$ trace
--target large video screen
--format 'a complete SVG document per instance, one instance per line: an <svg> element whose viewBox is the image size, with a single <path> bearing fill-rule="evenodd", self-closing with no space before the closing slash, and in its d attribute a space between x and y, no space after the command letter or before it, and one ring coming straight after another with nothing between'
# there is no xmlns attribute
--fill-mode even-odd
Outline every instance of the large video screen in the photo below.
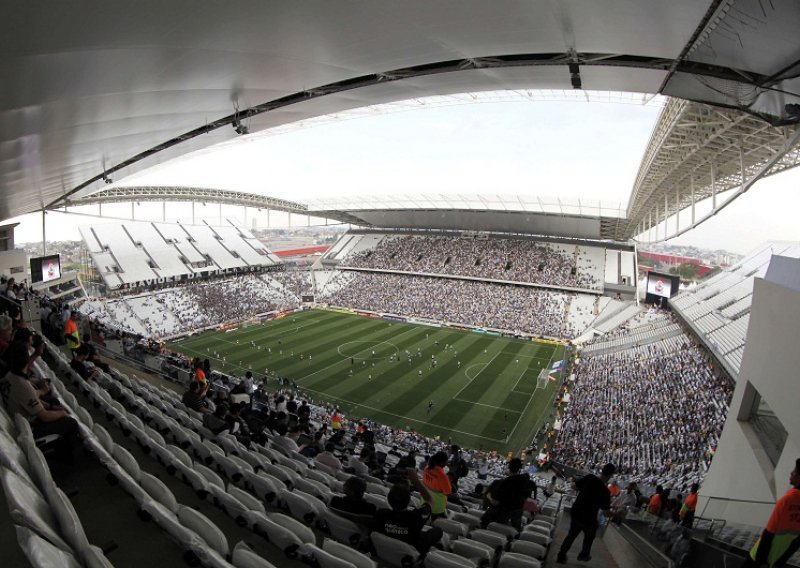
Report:
<svg viewBox="0 0 800 568"><path fill-rule="evenodd" d="M647 282L647 293L650 294L666 298L670 298L672 289L672 279L669 277L650 272L648 275Z"/></svg>
<svg viewBox="0 0 800 568"><path fill-rule="evenodd" d="M31 272L31 279L33 283L40 282L46 282L57 279L61 277L60 255L50 255L50 256L31 258L30 262Z"/></svg>

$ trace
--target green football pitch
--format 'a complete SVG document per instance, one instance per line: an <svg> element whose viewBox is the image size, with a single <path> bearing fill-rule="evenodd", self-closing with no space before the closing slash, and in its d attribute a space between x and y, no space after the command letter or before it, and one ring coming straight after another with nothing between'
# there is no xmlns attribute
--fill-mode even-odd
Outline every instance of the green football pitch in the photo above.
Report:
<svg viewBox="0 0 800 568"><path fill-rule="evenodd" d="M322 310L293 313L281 319L228 331L208 331L170 344L168 348L187 355L210 359L214 368L239 376L249 369L259 378L267 369L294 382L311 399L335 404L350 418L369 418L396 428L409 429L471 448L516 452L527 445L542 422L557 390L557 382L547 380L545 388L536 388L540 371L563 356L563 347L452 329L392 322ZM278 389L277 383L268 383L270 389Z"/></svg>

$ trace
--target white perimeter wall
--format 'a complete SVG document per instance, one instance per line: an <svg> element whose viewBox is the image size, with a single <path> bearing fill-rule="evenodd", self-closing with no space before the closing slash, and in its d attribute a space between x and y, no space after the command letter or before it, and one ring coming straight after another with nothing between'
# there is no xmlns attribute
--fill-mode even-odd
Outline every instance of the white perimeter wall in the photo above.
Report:
<svg viewBox="0 0 800 568"><path fill-rule="evenodd" d="M800 346L798 327L800 320L800 291L756 277L755 282L751 315L742 364L732 403L717 451L700 492L697 514L707 518L722 518L732 522L764 526L776 500L789 489L789 475L800 455ZM772 465L746 419L752 404L748 382L758 391L788 432L788 438L776 468Z"/></svg>

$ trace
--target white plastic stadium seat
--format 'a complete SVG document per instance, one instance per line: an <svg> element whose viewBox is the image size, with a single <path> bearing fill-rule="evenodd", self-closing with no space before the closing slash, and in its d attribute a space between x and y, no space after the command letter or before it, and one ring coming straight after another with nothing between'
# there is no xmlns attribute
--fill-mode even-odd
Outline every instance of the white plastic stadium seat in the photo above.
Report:
<svg viewBox="0 0 800 568"><path fill-rule="evenodd" d="M452 542L451 549L454 554L473 560L480 566L488 566L492 565L496 552L493 547L478 541L461 538Z"/></svg>
<svg viewBox="0 0 800 568"><path fill-rule="evenodd" d="M306 545L306 552L320 568L356 568L355 565L350 562L333 555L314 545Z"/></svg>
<svg viewBox="0 0 800 568"><path fill-rule="evenodd" d="M519 553L511 552L506 552L500 557L498 565L499 568L541 568L541 562L533 558Z"/></svg>
<svg viewBox="0 0 800 568"><path fill-rule="evenodd" d="M10 470L3 467L0 471L0 475L11 518L15 524L27 527L41 535L57 547L66 550L70 550L69 546L58 534L56 528L56 520L48 504L31 483Z"/></svg>
<svg viewBox="0 0 800 568"><path fill-rule="evenodd" d="M362 546L367 538L367 532L351 520L340 516L330 509L326 509L322 514L322 518L333 539L337 541L345 543L357 548Z"/></svg>
<svg viewBox="0 0 800 568"><path fill-rule="evenodd" d="M161 480L146 472L142 472L139 482L141 486L152 498L160 503L176 515L178 511L178 504L174 495L171 491Z"/></svg>
<svg viewBox="0 0 800 568"><path fill-rule="evenodd" d="M185 506L179 506L178 518L183 525L196 533L212 548L223 557L229 555L229 548L227 540L224 534L217 526L200 512Z"/></svg>
<svg viewBox="0 0 800 568"><path fill-rule="evenodd" d="M80 564L72 554L55 546L26 527L16 526L17 540L20 547L32 566L40 567L81 568Z"/></svg>
<svg viewBox="0 0 800 568"><path fill-rule="evenodd" d="M87 568L114 568L108 560L100 549L90 545L80 520L69 499L61 490L56 487L51 500L52 509L58 521L61 533Z"/></svg>
<svg viewBox="0 0 800 568"><path fill-rule="evenodd" d="M272 520L269 515L265 515L255 512L250 514L253 519L253 529L257 534L261 534L270 542L283 551L288 558L296 558L300 549L304 544L303 540L289 528Z"/></svg>
<svg viewBox="0 0 800 568"><path fill-rule="evenodd" d="M524 554L539 560L543 560L547 552L546 548L542 545L527 541L516 540L511 543L511 551L514 552Z"/></svg>
<svg viewBox="0 0 800 568"><path fill-rule="evenodd" d="M346 545L327 538L323 542L323 550L337 557L347 561L353 564L358 568L377 568L377 563L370 557Z"/></svg>
<svg viewBox="0 0 800 568"><path fill-rule="evenodd" d="M497 551L502 551L507 543L507 538L503 535L484 529L477 529L470 532L469 538L488 545Z"/></svg>
<svg viewBox="0 0 800 568"><path fill-rule="evenodd" d="M235 568L276 568L274 565L254 552L245 542L241 541L234 546L231 562Z"/></svg>
<svg viewBox="0 0 800 568"><path fill-rule="evenodd" d="M410 566L415 566L419 564L420 554L415 547L409 544L382 534L381 533L373 532L370 537L378 557L384 563L395 568L407 568Z"/></svg>
<svg viewBox="0 0 800 568"><path fill-rule="evenodd" d="M426 568L476 568L478 563L459 555L434 549L426 555L424 563Z"/></svg>

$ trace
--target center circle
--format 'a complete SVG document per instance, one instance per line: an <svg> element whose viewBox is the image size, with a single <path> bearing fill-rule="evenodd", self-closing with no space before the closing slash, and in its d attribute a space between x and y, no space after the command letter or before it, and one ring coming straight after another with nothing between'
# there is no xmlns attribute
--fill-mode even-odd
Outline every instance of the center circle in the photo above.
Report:
<svg viewBox="0 0 800 568"><path fill-rule="evenodd" d="M398 348L392 343L384 341L379 342L371 341L351 341L341 344L337 349L338 353L344 357L356 360L383 359L387 358L392 355L396 356L399 352ZM394 352L383 355L379 353L386 350L386 348L379 350L381 345L388 346ZM371 356L373 351L376 352L375 357Z"/></svg>

